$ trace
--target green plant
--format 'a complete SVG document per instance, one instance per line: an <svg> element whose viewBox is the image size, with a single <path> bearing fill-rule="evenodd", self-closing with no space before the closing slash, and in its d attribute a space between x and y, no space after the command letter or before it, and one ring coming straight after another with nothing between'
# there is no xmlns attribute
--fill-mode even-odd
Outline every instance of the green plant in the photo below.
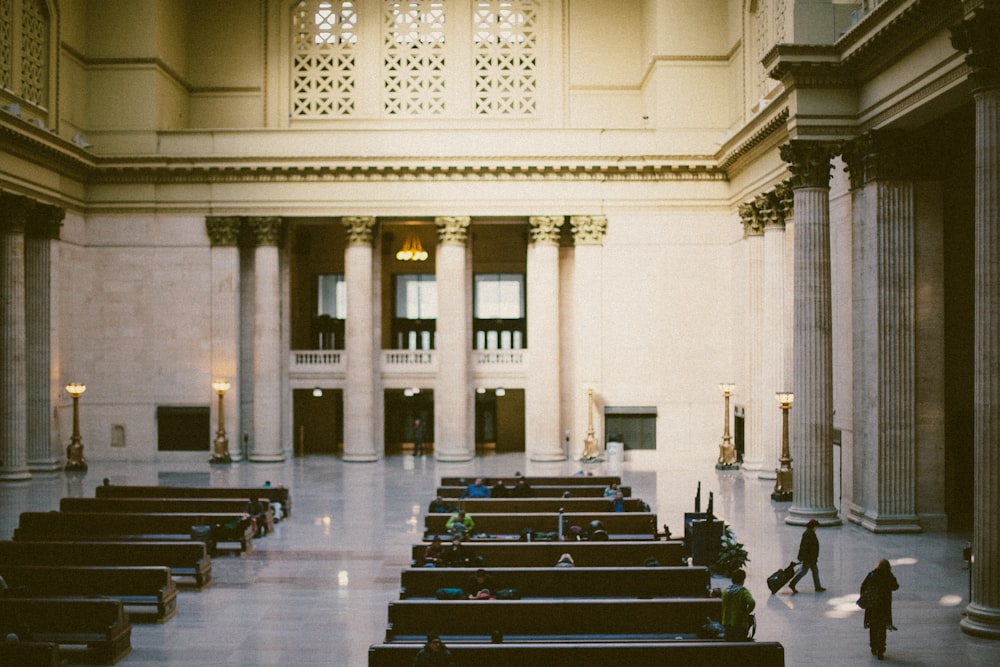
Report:
<svg viewBox="0 0 1000 667"><path fill-rule="evenodd" d="M747 552L742 543L736 541L736 536L730 527L726 525L721 540L721 548L716 562L712 569L715 573L727 576L731 576L733 572L744 567L750 560Z"/></svg>

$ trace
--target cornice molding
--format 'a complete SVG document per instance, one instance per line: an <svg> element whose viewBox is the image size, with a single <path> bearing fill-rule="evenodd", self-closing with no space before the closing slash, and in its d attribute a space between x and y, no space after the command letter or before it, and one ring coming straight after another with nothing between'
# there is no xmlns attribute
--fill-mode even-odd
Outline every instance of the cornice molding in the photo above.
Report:
<svg viewBox="0 0 1000 667"><path fill-rule="evenodd" d="M740 143L731 151L723 155L719 162L719 168L728 173L741 159L778 132L785 133L787 129L787 124L789 117L789 109L785 106L758 126L745 140Z"/></svg>

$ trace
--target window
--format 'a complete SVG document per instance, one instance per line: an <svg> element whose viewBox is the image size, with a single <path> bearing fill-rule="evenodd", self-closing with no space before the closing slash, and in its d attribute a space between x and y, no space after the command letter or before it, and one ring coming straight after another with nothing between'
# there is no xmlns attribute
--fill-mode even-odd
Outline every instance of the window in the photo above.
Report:
<svg viewBox="0 0 1000 667"><path fill-rule="evenodd" d="M618 441L623 442L626 450L656 450L656 408L647 406L627 407L605 406L605 436L606 442Z"/></svg>
<svg viewBox="0 0 1000 667"><path fill-rule="evenodd" d="M41 109L48 108L49 71L50 19L45 0L0 0L0 88Z"/></svg>
<svg viewBox="0 0 1000 667"><path fill-rule="evenodd" d="M478 274L474 276L474 349L522 349L525 345L525 315L524 274L498 274Z"/></svg>
<svg viewBox="0 0 1000 667"><path fill-rule="evenodd" d="M395 316L393 322L393 341L396 349L434 349L436 345L437 287L435 274L402 274L395 276Z"/></svg>
<svg viewBox="0 0 1000 667"><path fill-rule="evenodd" d="M347 318L346 285L343 274L323 274L318 276L318 292L317 315L343 320Z"/></svg>

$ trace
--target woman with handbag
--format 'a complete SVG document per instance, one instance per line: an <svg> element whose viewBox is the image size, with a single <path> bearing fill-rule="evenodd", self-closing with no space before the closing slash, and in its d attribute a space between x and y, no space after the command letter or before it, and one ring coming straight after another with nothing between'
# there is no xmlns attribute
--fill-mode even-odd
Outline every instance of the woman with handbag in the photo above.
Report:
<svg viewBox="0 0 1000 667"><path fill-rule="evenodd" d="M869 628L869 639L871 651L879 660L883 660L886 647L886 637L887 629L895 630L892 621L892 592L898 589L899 585L891 570L889 560L881 559L875 569L868 574L862 583L858 605L865 610L864 621L864 627Z"/></svg>

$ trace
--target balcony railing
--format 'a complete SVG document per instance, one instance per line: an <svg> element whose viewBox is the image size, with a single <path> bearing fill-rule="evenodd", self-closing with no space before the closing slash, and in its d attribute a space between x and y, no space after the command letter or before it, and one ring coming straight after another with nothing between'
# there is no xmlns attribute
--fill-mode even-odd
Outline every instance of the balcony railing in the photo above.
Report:
<svg viewBox="0 0 1000 667"><path fill-rule="evenodd" d="M502 350L470 350L470 370L476 378L488 378L494 376L514 376L528 372L528 351L524 349ZM346 372L346 352L341 350L298 350L290 352L290 374L294 377L343 377ZM400 375L432 375L438 372L438 350L381 350L380 371L383 376Z"/></svg>
<svg viewBox="0 0 1000 667"><path fill-rule="evenodd" d="M419 373L424 374L437 372L437 358L435 350L382 350L381 370L383 374Z"/></svg>
<svg viewBox="0 0 1000 667"><path fill-rule="evenodd" d="M313 375L322 376L341 375L345 373L346 368L344 352L339 350L299 350L291 352L290 366L289 371L291 375Z"/></svg>

